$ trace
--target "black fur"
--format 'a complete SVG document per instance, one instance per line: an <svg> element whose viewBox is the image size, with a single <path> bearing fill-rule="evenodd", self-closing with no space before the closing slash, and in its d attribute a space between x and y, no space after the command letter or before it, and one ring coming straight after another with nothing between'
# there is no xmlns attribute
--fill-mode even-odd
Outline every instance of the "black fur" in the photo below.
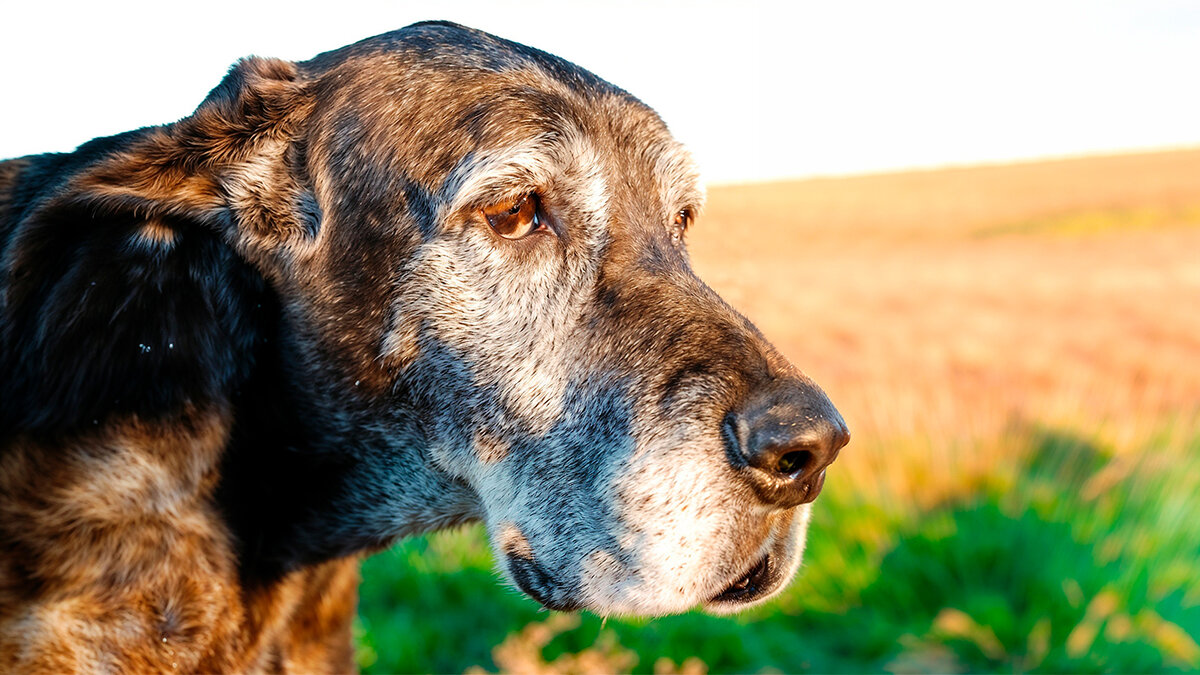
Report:
<svg viewBox="0 0 1200 675"><path fill-rule="evenodd" d="M91 210L78 204L40 210L71 175L139 138L138 132L88 143L76 153L34 156L19 175L4 225L3 350L0 354L0 440L24 433L50 442L132 415L147 421L180 418L188 406L229 405L234 411L234 431L224 461L217 500L238 543L244 583L262 585L307 562L331 557L337 542L315 540L298 529L314 512L326 511L342 489L350 457L323 452L323 428L302 383L293 382L284 363L286 343L279 302L260 274L235 254L211 225L183 220L160 219L174 234L170 244L139 240L136 231L147 222L134 213Z"/></svg>
<svg viewBox="0 0 1200 675"><path fill-rule="evenodd" d="M29 157L0 165L0 441L31 435L56 452L68 439L128 418L186 424L192 411L219 412L221 449L214 496L222 532L230 531L244 588L268 588L284 574L315 563L370 551L404 535L478 518L487 513L473 466L490 460L518 486L551 486L536 507L556 517L532 520L531 539L560 546L585 541L631 570L639 563L607 527L640 537L660 536L618 510L605 482L635 454L639 413L669 432L700 437L757 387L829 402L785 369L759 333L689 272L685 251L655 214L679 209L680 194L661 195L654 172L670 137L652 112L623 92L555 56L452 24L428 23L376 37L298 64L252 57L237 64L190 118L90 142L74 153ZM562 256L591 256L597 285L564 263L550 302L523 327L563 332L553 347L538 347L559 363L564 392L558 420L523 414L511 399L521 380L478 377L507 363L531 365L535 353L496 349L487 335L463 342L479 326L512 332L438 294L471 283L499 307L526 269L476 276L445 263L453 278L421 273L402 278L422 245L471 240L487 223L444 213L471 160L495 146L589 133L611 159L609 243L593 250L578 233L592 222L556 223L554 242ZM508 559L514 581L549 607L579 607L583 569L561 555ZM571 213L572 176L536 188L562 196L561 213ZM476 432L503 440L502 457L482 458ZM560 325L545 319L573 309L566 291L593 299ZM526 87L479 73L525 70ZM415 289L443 304L401 307ZM699 199L694 181L673 176L679 191ZM630 104L618 116L608 107L623 97ZM455 89L458 78L491 86ZM578 359L573 344L586 344L589 357ZM528 494L509 496L524 509Z"/></svg>
<svg viewBox="0 0 1200 675"><path fill-rule="evenodd" d="M0 438L23 432L38 435L68 434L130 414L149 420L177 413L187 404L209 404L240 383L249 373L265 290L261 277L235 256L214 231L193 222L164 218L160 221L175 234L169 245L139 239L137 231L146 221L136 213L100 211L79 203L43 208L67 176L139 137L138 132L90 142L71 155L45 155L33 158L18 179L5 229L3 331L0 341L0 391L5 404L0 407Z"/></svg>

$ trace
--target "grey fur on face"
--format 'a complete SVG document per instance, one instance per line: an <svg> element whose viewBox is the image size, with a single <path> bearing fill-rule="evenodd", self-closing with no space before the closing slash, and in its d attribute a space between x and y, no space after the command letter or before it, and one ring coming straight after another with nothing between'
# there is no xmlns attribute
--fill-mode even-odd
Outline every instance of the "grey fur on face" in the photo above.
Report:
<svg viewBox="0 0 1200 675"><path fill-rule="evenodd" d="M603 614L663 614L703 605L720 612L759 602L783 587L799 564L810 509L821 475L749 477L745 456L767 450L732 446L725 423L763 395L788 400L797 420L818 418L841 433L845 426L822 393L774 350L754 327L694 276L675 215L700 213L704 195L694 163L654 113L634 98L565 61L473 31L433 25L410 29L394 41L321 57L323 99L342 103L315 111L305 148L317 204L324 216L318 235L289 258L296 275L355 298L377 298L370 313L347 323L328 291L303 294L314 301L298 309L314 326L316 380L382 381L345 413L353 420L374 419L364 453L374 483L389 485L390 457L406 457L424 467L411 484L394 487L432 502L450 486L469 495L446 520L481 518L488 527L500 566L515 584L551 608L585 607ZM509 241L490 229L479 210L536 194L551 234ZM392 531L418 531L435 525L416 518L412 500L383 493L377 503L352 505L382 540ZM380 248L365 265L336 260L335 249L350 233L368 232ZM777 500L754 481L803 482L803 495ZM374 352L338 359L352 344L375 345ZM755 588L736 593L739 580L750 579ZM801 457L823 452L795 444ZM369 369L345 368L367 358Z"/></svg>
<svg viewBox="0 0 1200 675"><path fill-rule="evenodd" d="M74 151L0 161L0 508L0 538L12 543L0 555L0 660L15 670L173 669L218 672L349 670L358 557L408 535L475 521L486 523L500 569L512 583L549 608L650 615L703 607L723 613L761 602L782 588L799 564L811 506L849 433L828 398L690 270L684 235L703 207L703 193L690 157L651 109L596 76L551 55L453 24L426 22L299 62L257 57L240 60L188 118L90 141Z"/></svg>
<svg viewBox="0 0 1200 675"><path fill-rule="evenodd" d="M486 522L500 566L512 582L550 608L588 608L603 614L663 614L701 605L722 612L758 603L781 589L799 565L811 503L846 436L844 423L822 392L772 348L754 327L693 275L683 242L686 228L703 207L704 192L691 158L653 111L623 91L556 57L457 26L428 23L369 40L298 65L316 99L300 140L279 154L306 188L291 200L305 206L297 236L270 244L243 235L240 245L293 300L285 308L296 337L290 348L312 388L327 449L357 458L334 509L296 528L344 553L407 534L474 519ZM492 227L484 212L535 199L540 231L511 240Z"/></svg>

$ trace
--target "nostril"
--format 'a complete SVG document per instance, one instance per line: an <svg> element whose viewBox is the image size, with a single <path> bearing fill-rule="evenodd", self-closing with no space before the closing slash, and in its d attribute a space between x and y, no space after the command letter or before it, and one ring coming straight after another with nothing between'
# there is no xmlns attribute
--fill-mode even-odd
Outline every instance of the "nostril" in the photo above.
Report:
<svg viewBox="0 0 1200 675"><path fill-rule="evenodd" d="M803 378L782 377L772 380L753 392L733 410L726 411L720 430L730 464L767 505L788 508L813 501L823 488L826 469L833 463L849 440L849 432L844 421L823 392Z"/></svg>
<svg viewBox="0 0 1200 675"><path fill-rule="evenodd" d="M815 456L811 451L803 450L796 450L785 453L781 456L777 462L776 469L779 473L790 476L805 472L815 461Z"/></svg>

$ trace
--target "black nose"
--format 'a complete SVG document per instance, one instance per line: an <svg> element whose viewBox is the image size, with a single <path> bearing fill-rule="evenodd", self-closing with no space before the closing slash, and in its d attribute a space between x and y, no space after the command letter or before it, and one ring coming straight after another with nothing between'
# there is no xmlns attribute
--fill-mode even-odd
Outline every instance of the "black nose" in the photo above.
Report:
<svg viewBox="0 0 1200 675"><path fill-rule="evenodd" d="M740 406L726 415L723 430L731 463L744 474L757 494L768 504L786 508L813 501L823 487L826 468L833 462L851 437L843 419L823 392L809 381L789 378L779 379L755 392Z"/></svg>

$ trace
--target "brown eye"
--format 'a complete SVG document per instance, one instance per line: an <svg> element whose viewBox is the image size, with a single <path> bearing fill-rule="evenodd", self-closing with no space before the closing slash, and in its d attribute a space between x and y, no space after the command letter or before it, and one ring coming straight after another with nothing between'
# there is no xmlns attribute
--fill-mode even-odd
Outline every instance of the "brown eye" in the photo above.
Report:
<svg viewBox="0 0 1200 675"><path fill-rule="evenodd" d="M671 237L674 242L681 243L685 232L691 226L693 219L693 212L689 209L682 209L674 215L671 232Z"/></svg>
<svg viewBox="0 0 1200 675"><path fill-rule="evenodd" d="M536 193L529 193L512 202L506 202L481 209L480 211L492 228L501 236L510 239L520 239L544 227L539 214L538 199Z"/></svg>

